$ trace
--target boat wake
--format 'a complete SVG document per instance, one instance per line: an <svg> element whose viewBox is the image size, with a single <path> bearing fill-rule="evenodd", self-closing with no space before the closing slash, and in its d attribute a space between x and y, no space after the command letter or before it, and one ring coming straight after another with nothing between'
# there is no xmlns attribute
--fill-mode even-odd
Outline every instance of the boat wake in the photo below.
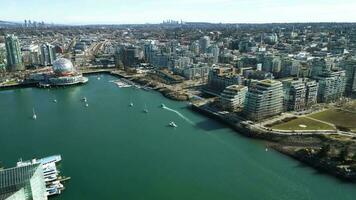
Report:
<svg viewBox="0 0 356 200"><path fill-rule="evenodd" d="M194 125L194 122L189 119L182 114L178 111L170 108L164 105L161 107L164 109L175 113L180 117L189 123L193 125Z"/></svg>

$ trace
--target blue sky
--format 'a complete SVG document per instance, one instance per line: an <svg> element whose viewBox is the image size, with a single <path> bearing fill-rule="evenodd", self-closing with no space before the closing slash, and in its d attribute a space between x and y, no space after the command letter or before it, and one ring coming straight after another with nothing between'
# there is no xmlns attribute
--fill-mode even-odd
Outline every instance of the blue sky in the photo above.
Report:
<svg viewBox="0 0 356 200"><path fill-rule="evenodd" d="M86 24L101 23L105 24L116 23L120 24L125 23L157 23L167 19L190 21L219 22L228 23L251 23L286 22L356 22L356 0L0 0L1 9L0 12L0 20L15 21L22 21L25 19L57 23L76 24Z"/></svg>

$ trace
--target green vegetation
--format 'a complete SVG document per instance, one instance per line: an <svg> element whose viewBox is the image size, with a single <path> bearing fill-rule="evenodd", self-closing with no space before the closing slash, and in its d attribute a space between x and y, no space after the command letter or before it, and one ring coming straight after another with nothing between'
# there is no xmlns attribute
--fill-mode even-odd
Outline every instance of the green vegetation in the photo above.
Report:
<svg viewBox="0 0 356 200"><path fill-rule="evenodd" d="M325 111L310 115L309 117L311 117L320 120L330 123L332 123L339 127L341 127L345 129L349 129L353 131L356 131L356 113L335 109L331 109Z"/></svg>
<svg viewBox="0 0 356 200"><path fill-rule="evenodd" d="M334 127L331 126L325 123L321 123L321 122L303 117L298 117L300 118L293 119L287 122L283 122L272 126L273 129L286 130L329 130L335 130Z"/></svg>

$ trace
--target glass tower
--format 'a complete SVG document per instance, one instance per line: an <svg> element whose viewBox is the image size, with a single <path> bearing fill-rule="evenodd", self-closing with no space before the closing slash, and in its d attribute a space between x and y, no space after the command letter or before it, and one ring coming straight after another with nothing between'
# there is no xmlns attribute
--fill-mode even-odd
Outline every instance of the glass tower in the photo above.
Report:
<svg viewBox="0 0 356 200"><path fill-rule="evenodd" d="M22 61L22 57L19 42L17 37L13 35L7 35L5 40L5 44L7 53L7 70L12 71L18 71L23 70L25 69L23 64Z"/></svg>

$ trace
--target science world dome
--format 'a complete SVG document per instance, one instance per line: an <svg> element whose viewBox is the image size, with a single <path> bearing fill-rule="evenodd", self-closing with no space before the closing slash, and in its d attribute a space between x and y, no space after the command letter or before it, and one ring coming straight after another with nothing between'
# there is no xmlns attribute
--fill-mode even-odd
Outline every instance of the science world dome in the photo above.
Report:
<svg viewBox="0 0 356 200"><path fill-rule="evenodd" d="M74 67L71 61L67 59L63 58L59 58L53 62L53 72L58 75L66 75L74 73L75 71Z"/></svg>

